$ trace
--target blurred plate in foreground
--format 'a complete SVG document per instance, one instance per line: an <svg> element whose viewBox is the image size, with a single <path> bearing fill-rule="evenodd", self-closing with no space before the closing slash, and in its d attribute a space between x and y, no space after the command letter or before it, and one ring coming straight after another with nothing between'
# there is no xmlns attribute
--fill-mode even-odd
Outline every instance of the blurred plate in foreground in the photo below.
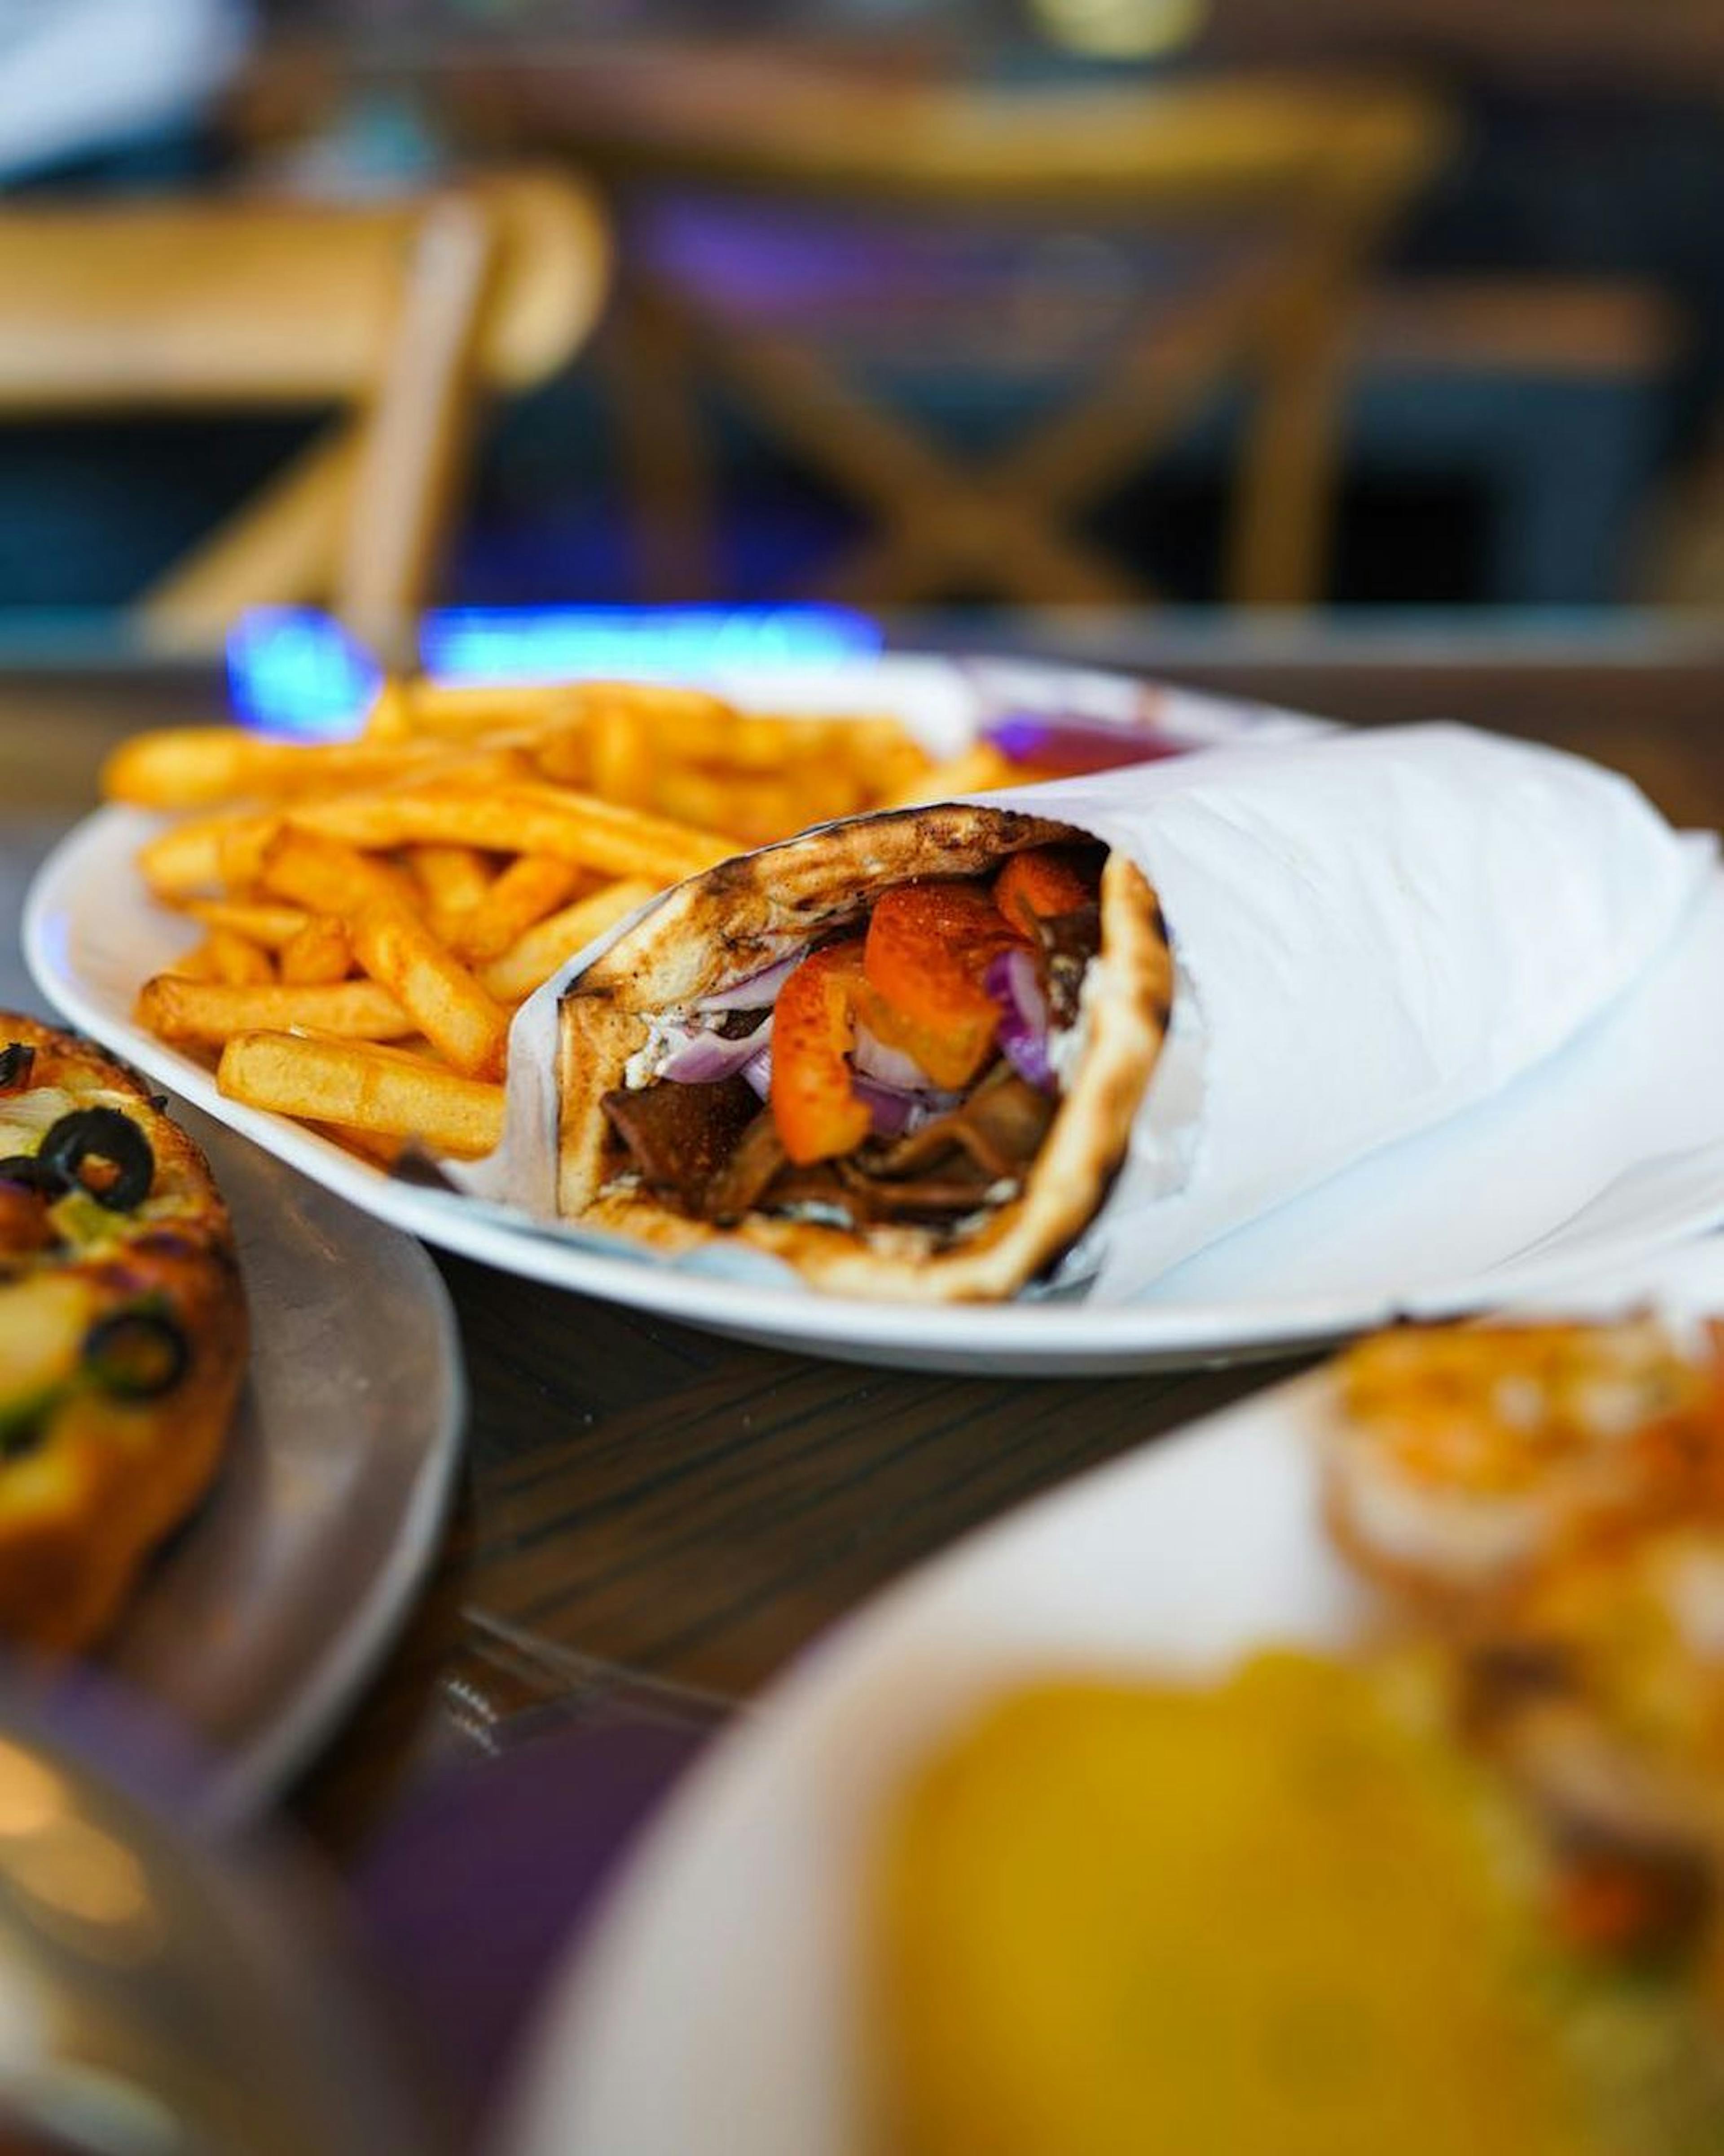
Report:
<svg viewBox="0 0 1724 2156"><path fill-rule="evenodd" d="M974 1534L880 1597L826 1637L694 1767L642 1839L584 1947L542 2007L503 2148L509 2156L678 2156L687 2148L747 2148L752 2156L850 2156L866 2142L870 2062L861 1983L865 1879L885 1810L915 1768L992 1700L1048 1676L1152 1680L1219 1671L1269 1644L1342 1650L1381 1632L1382 1606L1331 1545L1320 1512L1318 1440L1334 1414L1333 1379L1322 1371L1270 1391L1088 1475ZM1691 1312L1724 1310L1724 1245L1711 1245L1643 1262L1622 1281L1625 1295Z"/></svg>

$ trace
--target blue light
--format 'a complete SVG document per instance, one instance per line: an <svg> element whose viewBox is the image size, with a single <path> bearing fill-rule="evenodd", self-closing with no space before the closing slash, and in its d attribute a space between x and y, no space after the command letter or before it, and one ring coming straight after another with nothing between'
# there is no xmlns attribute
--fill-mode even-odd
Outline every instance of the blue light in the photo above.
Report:
<svg viewBox="0 0 1724 2156"><path fill-rule="evenodd" d="M876 624L836 607L786 606L767 608L447 609L428 614L422 628L420 659L428 676L448 684L551 684L597 677L671 680L702 678L715 671L824 663L875 656L884 641ZM310 739L339 739L357 732L382 679L380 667L336 621L314 610L271 608L246 615L228 639L230 700L243 721L260 730Z"/></svg>
<svg viewBox="0 0 1724 2156"><path fill-rule="evenodd" d="M346 738L357 732L382 681L381 670L367 652L332 618L311 609L265 608L244 614L228 639L227 658L230 701L241 721L260 731L312 740Z"/></svg>
<svg viewBox="0 0 1724 2156"><path fill-rule="evenodd" d="M421 636L421 662L434 678L449 681L547 683L590 678L670 679L721 669L818 662L877 654L883 639L875 624L842 609L810 607L731 608L712 607L670 609L584 608L520 610L453 608L428 617Z"/></svg>

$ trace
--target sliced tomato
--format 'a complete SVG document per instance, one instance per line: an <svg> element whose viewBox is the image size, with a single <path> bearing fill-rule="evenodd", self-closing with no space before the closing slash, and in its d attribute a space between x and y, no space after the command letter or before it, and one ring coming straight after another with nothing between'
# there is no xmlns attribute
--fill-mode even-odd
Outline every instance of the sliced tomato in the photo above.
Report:
<svg viewBox="0 0 1724 2156"><path fill-rule="evenodd" d="M772 1047L771 1111L779 1137L792 1162L803 1166L851 1152L868 1137L873 1126L870 1110L854 1093L847 1057L854 1039L854 1000L863 984L863 942L858 937L812 952L784 981L776 999Z"/></svg>
<svg viewBox="0 0 1724 2156"><path fill-rule="evenodd" d="M1034 941L1037 920L1077 911L1095 903L1096 893L1093 882L1083 874L1070 849L1044 846L1011 855L996 880L993 892L993 903L1005 919Z"/></svg>
<svg viewBox="0 0 1724 2156"><path fill-rule="evenodd" d="M1001 1013L983 984L988 965L996 954L1024 941L998 911L986 887L976 882L931 881L899 886L883 894L875 905L865 941L864 968L870 993L865 1008L870 1028L890 1045L911 1055L937 1086L961 1087L976 1075L992 1049Z"/></svg>

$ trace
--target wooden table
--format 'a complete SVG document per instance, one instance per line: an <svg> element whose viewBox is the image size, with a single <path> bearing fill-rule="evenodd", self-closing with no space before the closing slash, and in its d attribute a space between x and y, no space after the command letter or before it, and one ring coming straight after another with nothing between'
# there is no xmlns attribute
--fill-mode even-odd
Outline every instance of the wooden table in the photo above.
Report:
<svg viewBox="0 0 1724 2156"><path fill-rule="evenodd" d="M337 1856L353 1858L442 1760L505 1749L557 1722L624 1707L699 1724L750 1698L798 1649L873 1591L967 1530L1070 1475L1286 1374L1288 1365L1088 1382L998 1380L871 1370L739 1345L444 1258L439 1260L459 1314L472 1389L471 1426L459 1498L436 1573L382 1673L295 1801L297 1815ZM1367 721L1451 714L1575 747L1631 772L1679 821L1724 823L1724 624L1681 629L1633 623L1466 634L1435 627L1197 629L1142 617L1071 617L1035 625L1038 644ZM136 723L218 709L214 674L118 671L102 676L0 675L0 783L14 815L64 819L88 805L100 747ZM937 620L906 631L934 642L958 634Z"/></svg>

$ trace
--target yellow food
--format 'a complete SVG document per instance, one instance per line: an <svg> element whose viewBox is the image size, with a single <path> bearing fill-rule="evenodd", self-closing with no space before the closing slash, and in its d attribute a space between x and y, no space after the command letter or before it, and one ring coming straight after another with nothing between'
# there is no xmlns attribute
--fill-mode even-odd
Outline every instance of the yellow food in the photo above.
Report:
<svg viewBox="0 0 1724 2156"><path fill-rule="evenodd" d="M914 1776L889 1817L873 1876L867 2010L875 2034L872 2147L895 2156L1577 2156L1619 2145L1593 2137L1532 1923L1534 1861L1489 1782L1446 1740L1419 1686L1288 1654L1264 1655L1213 1689L1054 1681L1005 1699Z"/></svg>
<svg viewBox="0 0 1724 2156"><path fill-rule="evenodd" d="M517 942L527 930L568 901L587 881L586 871L563 861L524 853L495 878L479 900L451 921L446 932L452 949L471 963L481 964L499 957Z"/></svg>
<svg viewBox="0 0 1724 2156"><path fill-rule="evenodd" d="M218 1068L218 1081L224 1095L252 1106L361 1132L413 1138L434 1152L469 1158L490 1151L501 1138L503 1088L465 1077L424 1060L369 1044L267 1033L240 1034L228 1042Z"/></svg>
<svg viewBox="0 0 1724 2156"><path fill-rule="evenodd" d="M280 978L285 983L334 983L344 980L353 968L352 941L346 923L331 915L308 916L301 927L280 947L278 961Z"/></svg>
<svg viewBox="0 0 1724 2156"><path fill-rule="evenodd" d="M302 987L276 983L251 987L186 979L169 973L146 983L139 999L139 1021L166 1040L220 1044L244 1030L302 1029L364 1039L388 1040L411 1034L419 1029L388 990L368 980Z"/></svg>
<svg viewBox="0 0 1724 2156"><path fill-rule="evenodd" d="M525 932L518 942L483 972L481 978L491 993L505 1001L525 997L549 977L561 963L654 896L655 886L642 879L620 879L592 895L581 898Z"/></svg>
<svg viewBox="0 0 1724 2156"><path fill-rule="evenodd" d="M503 850L514 848L616 875L648 875L669 883L713 865L736 850L735 841L584 794L534 783L475 790L466 782L443 781L387 793L349 795L292 810L295 824L372 850L429 841Z"/></svg>
<svg viewBox="0 0 1724 2156"><path fill-rule="evenodd" d="M367 974L394 996L426 1038L438 1047L457 1070L471 1077L490 1077L500 1075L510 1015L423 923L396 901L386 898L363 906L351 925L353 952Z"/></svg>
<svg viewBox="0 0 1724 2156"><path fill-rule="evenodd" d="M493 880L488 857L475 847L453 845L421 845L411 856L411 867L431 909L447 917L469 911L483 899Z"/></svg>

